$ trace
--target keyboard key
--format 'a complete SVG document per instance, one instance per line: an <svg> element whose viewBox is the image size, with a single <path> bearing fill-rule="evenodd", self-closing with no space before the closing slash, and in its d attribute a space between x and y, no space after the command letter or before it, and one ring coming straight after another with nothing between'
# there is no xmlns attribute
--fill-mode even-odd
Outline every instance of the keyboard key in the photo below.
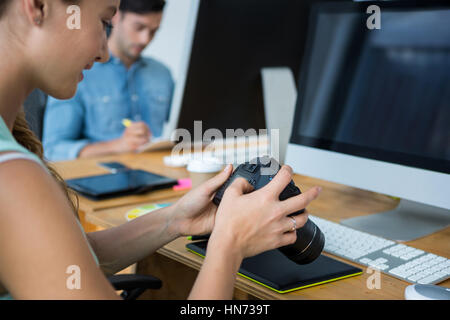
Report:
<svg viewBox="0 0 450 320"><path fill-rule="evenodd" d="M417 282L419 279L423 279L425 277L421 274L415 274L407 278L409 280L413 282Z"/></svg>
<svg viewBox="0 0 450 320"><path fill-rule="evenodd" d="M364 259L360 259L359 261L364 264L367 264L371 262L373 260L366 258L362 258Z"/></svg>
<svg viewBox="0 0 450 320"><path fill-rule="evenodd" d="M405 271L400 268L395 268L388 271L388 272L392 274L397 276L404 277L405 275Z"/></svg>
<svg viewBox="0 0 450 320"><path fill-rule="evenodd" d="M438 261L438 263L441 263L447 260L446 258L442 257L437 256L439 257L435 258L436 261Z"/></svg>
<svg viewBox="0 0 450 320"><path fill-rule="evenodd" d="M406 248L406 245L400 244L397 245L392 248L392 252L393 252Z"/></svg>
<svg viewBox="0 0 450 320"><path fill-rule="evenodd" d="M425 276L428 276L433 274L432 270L431 272L430 269L424 269L426 270L421 270L423 271L419 272Z"/></svg>
<svg viewBox="0 0 450 320"><path fill-rule="evenodd" d="M435 273L441 270L441 269L440 267L435 265L436 266L431 267L429 270L433 273Z"/></svg>
<svg viewBox="0 0 450 320"><path fill-rule="evenodd" d="M423 254L424 252L424 251L419 249L415 249L414 253L417 255Z"/></svg>
<svg viewBox="0 0 450 320"><path fill-rule="evenodd" d="M427 259L428 260L435 259L433 258L439 257L433 254L430 253L425 256Z"/></svg>
<svg viewBox="0 0 450 320"><path fill-rule="evenodd" d="M440 277L438 278L444 277L448 275L447 272L443 271L438 271L440 272L436 272L435 275L438 276Z"/></svg>
<svg viewBox="0 0 450 320"><path fill-rule="evenodd" d="M435 275L431 275L427 277L418 281L419 284L429 284L440 278L440 277Z"/></svg>
<svg viewBox="0 0 450 320"><path fill-rule="evenodd" d="M387 259L383 258L379 258L374 261L380 264L382 264L388 261Z"/></svg>
<svg viewBox="0 0 450 320"><path fill-rule="evenodd" d="M439 263L438 262L436 259L433 259L428 261L424 264L427 265L429 267L433 266Z"/></svg>

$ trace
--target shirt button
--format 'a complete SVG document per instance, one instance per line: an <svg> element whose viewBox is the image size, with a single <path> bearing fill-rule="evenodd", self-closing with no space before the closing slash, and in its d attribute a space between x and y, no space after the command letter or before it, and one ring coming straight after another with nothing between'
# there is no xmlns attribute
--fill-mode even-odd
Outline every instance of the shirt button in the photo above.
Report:
<svg viewBox="0 0 450 320"><path fill-rule="evenodd" d="M131 95L133 96L131 97L133 102L135 102L139 100L139 99L138 95L134 94L135 95Z"/></svg>
<svg viewBox="0 0 450 320"><path fill-rule="evenodd" d="M102 99L102 100L104 103L108 103L110 100L110 96L104 96Z"/></svg>

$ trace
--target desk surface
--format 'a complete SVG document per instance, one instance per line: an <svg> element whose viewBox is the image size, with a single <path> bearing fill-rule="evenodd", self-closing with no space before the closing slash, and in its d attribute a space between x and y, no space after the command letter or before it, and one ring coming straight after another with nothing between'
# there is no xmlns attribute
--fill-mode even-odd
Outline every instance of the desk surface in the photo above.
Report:
<svg viewBox="0 0 450 320"><path fill-rule="evenodd" d="M263 299L404 299L404 288L410 284L381 272L381 289L369 289L366 284L371 274L366 273L366 267L348 261L335 256L328 255L336 259L359 267L364 270L362 275L318 286L296 291L286 294L279 294L242 277L237 276L236 287L253 296ZM342 219L390 210L396 206L399 201L387 196L305 176L295 175L294 180L301 190L306 190L317 185L323 188L322 195L307 208L312 214L336 222ZM170 202L176 201L182 194L167 189L164 193L128 197L96 202L80 197L80 206L86 213L85 220L91 223L104 228L114 227L126 222L125 213L129 210L143 203ZM166 152L159 152L136 155L126 155L94 159L57 163L55 167L65 179L79 177L84 175L97 174L106 172L95 164L99 161L120 161L134 168L144 169L175 178L183 178L187 176L186 170L169 168L164 166L162 159ZM405 244L445 257L450 257L450 227L441 231L420 239L408 242ZM184 238L179 238L158 250L157 252L192 268L199 270L203 259L186 250L185 245L188 241ZM439 284L450 288L450 279Z"/></svg>

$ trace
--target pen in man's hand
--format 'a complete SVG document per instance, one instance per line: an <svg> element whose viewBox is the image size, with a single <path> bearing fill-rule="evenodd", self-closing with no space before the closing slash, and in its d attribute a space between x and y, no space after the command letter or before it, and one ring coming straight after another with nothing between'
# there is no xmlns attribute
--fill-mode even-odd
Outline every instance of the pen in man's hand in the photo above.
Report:
<svg viewBox="0 0 450 320"><path fill-rule="evenodd" d="M124 126L124 127L128 128L132 123L133 122L129 119L124 119L123 118L122 123Z"/></svg>

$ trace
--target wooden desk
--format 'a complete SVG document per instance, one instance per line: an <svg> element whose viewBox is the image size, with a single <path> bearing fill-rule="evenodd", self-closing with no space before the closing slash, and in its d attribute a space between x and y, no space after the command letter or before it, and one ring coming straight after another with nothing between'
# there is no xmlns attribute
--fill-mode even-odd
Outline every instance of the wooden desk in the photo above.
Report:
<svg viewBox="0 0 450 320"><path fill-rule="evenodd" d="M279 294L253 282L238 276L236 284L236 298L276 299L404 299L404 288L410 284L385 274L381 272L381 289L369 289L366 284L368 279L372 274L365 273L366 267L348 261L335 256L329 255L336 259L357 266L364 270L362 275L318 286L292 292L288 294ZM294 180L301 190L305 190L317 185L323 188L323 194L308 207L310 213L337 223L342 219L389 210L395 207L398 201L390 197L383 195L304 176L296 175ZM168 298L181 299L186 298L203 260L185 249L186 239L180 238L159 249L157 253L142 262L138 268L139 273L149 273L161 278L167 287L162 291L149 292L146 298ZM126 222L125 213L129 210L145 202L167 202L176 201L181 195L168 192L164 197L155 198L151 195L112 200L106 204L101 204L86 202L82 204L84 209L88 209L85 217L87 222L102 228L107 228L116 226ZM184 169L172 169L164 167L162 163L162 156L166 153L153 153L133 157L128 155L110 158L109 161L120 161L130 165L130 167L145 169L164 174L176 178L184 177L188 175ZM445 257L450 257L450 227L439 232L415 241L405 242L409 245ZM58 170L66 178L70 171L72 177L95 173L102 169L92 168L98 160L82 160L76 163L58 164ZM439 284L450 288L450 279ZM79 168L74 170L75 164Z"/></svg>

